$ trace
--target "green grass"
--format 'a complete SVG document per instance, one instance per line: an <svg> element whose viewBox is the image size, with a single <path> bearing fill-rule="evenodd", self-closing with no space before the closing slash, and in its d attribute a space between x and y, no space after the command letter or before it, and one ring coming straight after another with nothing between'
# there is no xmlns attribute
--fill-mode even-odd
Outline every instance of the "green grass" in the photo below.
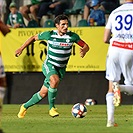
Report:
<svg viewBox="0 0 133 133"><path fill-rule="evenodd" d="M48 105L46 105L38 104L28 109L28 111L25 117L26 118L21 119L17 118L17 114L19 110L20 105L4 105L3 107L2 120L2 127L5 133L129 133L133 132L133 109L131 105L123 105L117 108L116 107L115 116L115 121L117 122L118 126L119 127L115 127L107 128L106 125L106 105L87 106L88 112L85 118L75 118L71 115L71 111L72 105L57 105L58 110L60 114L60 116L55 118L51 118L48 114Z"/></svg>

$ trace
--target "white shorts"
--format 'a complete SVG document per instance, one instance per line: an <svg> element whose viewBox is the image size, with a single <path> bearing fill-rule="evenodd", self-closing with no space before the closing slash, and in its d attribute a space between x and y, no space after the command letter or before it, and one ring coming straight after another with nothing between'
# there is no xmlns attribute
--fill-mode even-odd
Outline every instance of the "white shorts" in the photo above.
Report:
<svg viewBox="0 0 133 133"><path fill-rule="evenodd" d="M123 74L124 78L124 83L127 85L133 85L133 52L130 50L113 49L113 52L110 50L107 57L106 64L106 79L111 80L109 81L117 82L121 80L121 74Z"/></svg>
<svg viewBox="0 0 133 133"><path fill-rule="evenodd" d="M6 76L4 69L4 68L1 55L0 56L0 78L2 78Z"/></svg>

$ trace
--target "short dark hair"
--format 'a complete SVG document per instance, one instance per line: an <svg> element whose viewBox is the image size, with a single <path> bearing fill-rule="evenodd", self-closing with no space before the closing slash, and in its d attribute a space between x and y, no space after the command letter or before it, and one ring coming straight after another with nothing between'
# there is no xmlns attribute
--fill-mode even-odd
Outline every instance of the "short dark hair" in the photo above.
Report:
<svg viewBox="0 0 133 133"><path fill-rule="evenodd" d="M67 16L63 14L60 14L62 15L58 15L55 19L54 22L55 24L59 24L60 22L60 20L69 20Z"/></svg>

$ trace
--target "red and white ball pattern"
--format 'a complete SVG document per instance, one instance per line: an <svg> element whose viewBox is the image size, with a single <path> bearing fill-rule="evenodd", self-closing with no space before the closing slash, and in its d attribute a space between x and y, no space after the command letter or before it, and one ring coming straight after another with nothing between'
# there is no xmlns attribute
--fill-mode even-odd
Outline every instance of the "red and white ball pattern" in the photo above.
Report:
<svg viewBox="0 0 133 133"><path fill-rule="evenodd" d="M81 118L85 117L87 113L87 109L85 105L81 103L76 103L72 108L71 112L74 117L77 118Z"/></svg>

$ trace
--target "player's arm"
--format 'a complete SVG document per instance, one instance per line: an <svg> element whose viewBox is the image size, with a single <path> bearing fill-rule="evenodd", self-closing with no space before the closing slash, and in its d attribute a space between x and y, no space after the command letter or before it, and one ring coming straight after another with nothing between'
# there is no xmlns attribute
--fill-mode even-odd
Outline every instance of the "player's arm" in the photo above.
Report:
<svg viewBox="0 0 133 133"><path fill-rule="evenodd" d="M104 35L104 40L102 40L106 43L109 43L111 37L111 33L112 34L110 29L105 28Z"/></svg>
<svg viewBox="0 0 133 133"><path fill-rule="evenodd" d="M90 49L88 45L89 44L86 44L83 40L79 40L77 43L80 47L81 45L80 52L80 56L83 58L89 50Z"/></svg>
<svg viewBox="0 0 133 133"><path fill-rule="evenodd" d="M37 40L38 40L38 34L36 35L31 37L26 40L26 42L24 42L24 44L19 48L15 51L15 55L16 57L20 56L25 48L29 45Z"/></svg>

